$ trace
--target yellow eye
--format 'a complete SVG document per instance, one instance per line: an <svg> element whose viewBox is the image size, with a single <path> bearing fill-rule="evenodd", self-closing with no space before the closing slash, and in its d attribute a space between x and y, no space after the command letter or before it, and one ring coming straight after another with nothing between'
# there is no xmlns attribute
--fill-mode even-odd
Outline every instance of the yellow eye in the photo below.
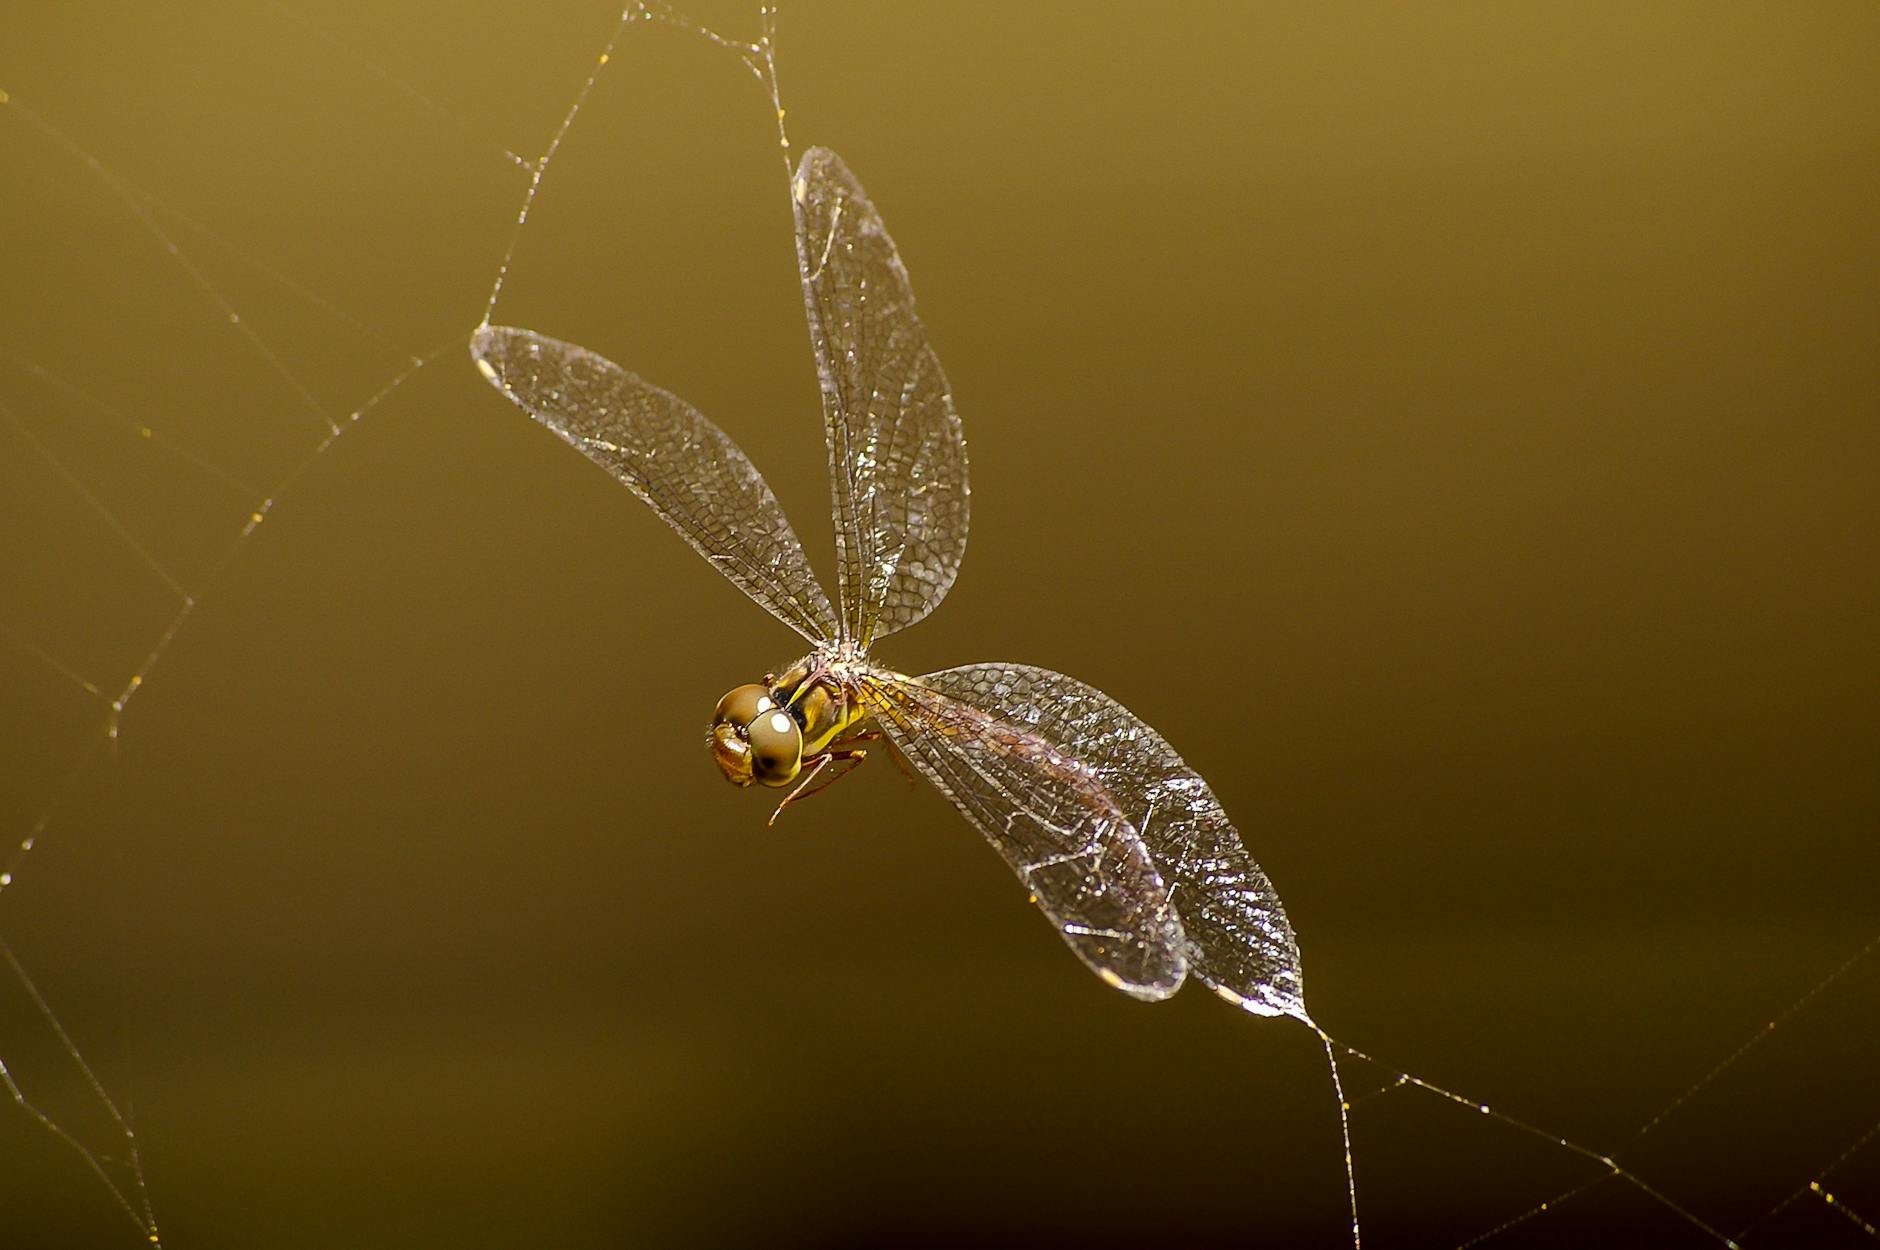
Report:
<svg viewBox="0 0 1880 1250"><path fill-rule="evenodd" d="M770 692L764 685L752 683L739 686L727 693L719 702L715 711L713 724L732 724L741 730L752 723L760 714L771 710L776 706Z"/></svg>
<svg viewBox="0 0 1880 1250"><path fill-rule="evenodd" d="M754 779L767 786L782 786L794 779L800 770L802 743L801 730L790 715L774 707L755 716L749 726L748 735L751 751L751 768Z"/></svg>

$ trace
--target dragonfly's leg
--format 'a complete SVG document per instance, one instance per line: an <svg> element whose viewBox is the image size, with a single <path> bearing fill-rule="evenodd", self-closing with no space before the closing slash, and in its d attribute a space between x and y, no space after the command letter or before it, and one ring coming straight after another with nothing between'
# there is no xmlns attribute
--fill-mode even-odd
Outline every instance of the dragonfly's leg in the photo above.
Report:
<svg viewBox="0 0 1880 1250"><path fill-rule="evenodd" d="M817 758L809 770L805 772L797 785L780 801L767 822L767 827L773 827L776 820L790 803L798 798L803 791L830 762L832 757L826 754Z"/></svg>
<svg viewBox="0 0 1880 1250"><path fill-rule="evenodd" d="M889 757L909 783L910 787L918 787L919 779L911 769L905 757L889 738L880 729L868 729L853 733L833 743L832 747L840 749L862 742L880 742L885 748Z"/></svg>
<svg viewBox="0 0 1880 1250"><path fill-rule="evenodd" d="M895 744L877 731L873 731L877 737L881 737L889 755L911 788L917 788L919 784L919 779L911 768L906 758Z"/></svg>
<svg viewBox="0 0 1880 1250"><path fill-rule="evenodd" d="M819 755L812 766L802 779L779 804L768 821L767 826L774 826L775 821L790 804L819 793L850 772L866 758L867 752L860 748L843 748L831 747ZM837 766L817 783L817 779L832 764Z"/></svg>

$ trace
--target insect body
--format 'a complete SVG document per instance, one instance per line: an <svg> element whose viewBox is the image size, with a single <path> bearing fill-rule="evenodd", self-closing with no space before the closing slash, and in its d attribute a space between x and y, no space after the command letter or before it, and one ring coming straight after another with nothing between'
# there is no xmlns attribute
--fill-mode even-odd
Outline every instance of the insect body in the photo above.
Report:
<svg viewBox="0 0 1880 1250"><path fill-rule="evenodd" d="M783 675L768 674L763 682L737 686L720 700L708 731L713 758L728 780L743 787L756 783L772 787L795 785L771 819L792 801L821 789L866 757L861 743L878 739L879 732L863 728L870 714L853 683L844 680L827 655L819 652L800 660Z"/></svg>
<svg viewBox="0 0 1880 1250"><path fill-rule="evenodd" d="M908 274L872 203L843 162L826 148L806 152L791 179L797 261L820 385L836 541L838 598L832 605L767 483L733 440L683 400L587 349L522 329L482 325L471 340L477 367L507 397L621 481L735 585L811 643L811 652L782 675L735 688L720 700L707 735L713 760L737 785L794 786L776 810L823 787L864 759L868 743L883 739L946 796L1003 856L1069 947L1109 984L1144 1000L1168 997L1192 973L1234 1003L1258 1013L1305 1016L1295 942L1279 900L1208 786L1156 732L1102 692L1050 670L1005 663L970 665L910 678L872 660L873 643L925 617L949 591L964 553L969 507L965 445L947 382L916 312Z"/></svg>

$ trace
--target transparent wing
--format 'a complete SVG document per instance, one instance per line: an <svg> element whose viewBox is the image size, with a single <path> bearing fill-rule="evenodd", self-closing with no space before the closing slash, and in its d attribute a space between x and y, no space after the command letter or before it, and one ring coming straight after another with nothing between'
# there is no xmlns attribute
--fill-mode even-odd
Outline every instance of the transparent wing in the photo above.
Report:
<svg viewBox="0 0 1880 1250"><path fill-rule="evenodd" d="M964 439L944 374L917 315L908 273L868 196L835 152L815 147L804 154L793 184L798 260L825 415L844 636L865 646L924 617L946 595L966 548L969 495Z"/></svg>
<svg viewBox="0 0 1880 1250"><path fill-rule="evenodd" d="M834 639L837 627L828 597L812 573L801 544L762 475L729 437L684 401L587 349L518 328L484 326L472 337L472 355L487 378L512 401L626 485L726 577L785 624L816 643Z"/></svg>
<svg viewBox="0 0 1880 1250"><path fill-rule="evenodd" d="M1147 1001L1164 998L1178 990L1186 971L1186 938L1155 863L1122 809L1089 765L1034 728L1003 714L986 692L963 686L948 692L878 670L860 679L862 696L891 740L1002 854L1071 948L1109 984Z"/></svg>
<svg viewBox="0 0 1880 1250"><path fill-rule="evenodd" d="M1062 674L1024 665L984 664L945 670L919 679L932 691L990 711L1089 767L1147 847L1186 933L1188 966L1204 983L1251 1012L1306 1018L1297 945L1280 900L1207 785L1155 731L1103 692Z"/></svg>

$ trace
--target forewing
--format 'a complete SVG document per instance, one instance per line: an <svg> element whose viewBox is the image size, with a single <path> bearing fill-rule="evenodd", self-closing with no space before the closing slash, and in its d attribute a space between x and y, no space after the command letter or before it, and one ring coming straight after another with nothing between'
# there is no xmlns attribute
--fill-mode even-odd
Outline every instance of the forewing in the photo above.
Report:
<svg viewBox="0 0 1880 1250"><path fill-rule="evenodd" d="M891 740L1002 854L1067 943L1105 981L1140 999L1162 999L1178 990L1186 971L1185 938L1156 865L1122 809L1090 766L1036 730L1006 716L991 692L965 687L944 691L921 684L926 681L875 673L862 680L862 696Z"/></svg>
<svg viewBox="0 0 1880 1250"><path fill-rule="evenodd" d="M727 435L684 401L589 350L523 329L484 325L472 338L472 354L487 378L518 406L620 480L739 588L791 628L816 643L833 639L837 628L831 606L777 500L757 469Z"/></svg>
<svg viewBox="0 0 1880 1250"><path fill-rule="evenodd" d="M1297 944L1278 896L1207 785L1155 731L1103 692L1062 674L1024 665L986 664L949 669L920 678L930 690L982 706L999 707L1006 718L1091 768L1147 847L1186 933L1188 966L1204 983L1251 1012L1306 1018Z"/></svg>
<svg viewBox="0 0 1880 1250"><path fill-rule="evenodd" d="M871 201L839 157L827 148L812 148L802 157L793 186L798 259L810 332L817 361L825 419L844 636L865 646L922 618L944 597L955 577L966 545L969 494L964 440L945 377L916 312L909 276Z"/></svg>

